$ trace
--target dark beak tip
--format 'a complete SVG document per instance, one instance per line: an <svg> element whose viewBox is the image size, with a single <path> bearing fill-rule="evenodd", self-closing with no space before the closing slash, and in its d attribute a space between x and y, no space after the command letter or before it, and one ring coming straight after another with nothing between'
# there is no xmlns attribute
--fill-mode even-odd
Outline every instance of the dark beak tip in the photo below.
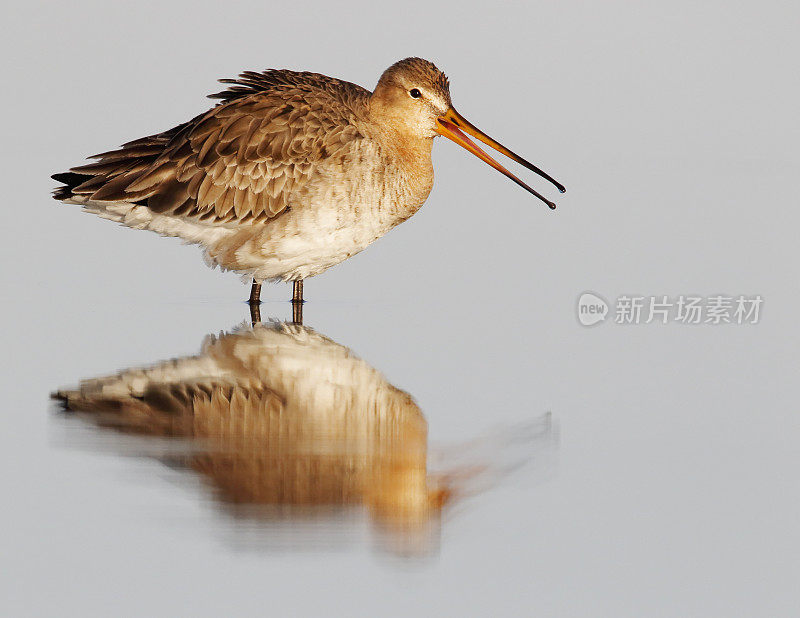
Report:
<svg viewBox="0 0 800 618"><path fill-rule="evenodd" d="M558 186L558 189L562 194L566 193L566 188L563 186Z"/></svg>

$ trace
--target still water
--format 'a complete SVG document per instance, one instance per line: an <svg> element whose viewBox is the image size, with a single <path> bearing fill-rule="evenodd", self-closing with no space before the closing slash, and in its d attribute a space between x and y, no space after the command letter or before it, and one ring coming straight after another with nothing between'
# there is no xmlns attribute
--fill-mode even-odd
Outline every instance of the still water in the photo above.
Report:
<svg viewBox="0 0 800 618"><path fill-rule="evenodd" d="M20 3L10 7L4 36L3 217L0 227L0 616L98 616L472 616L796 618L800 613L800 391L800 291L797 280L798 11L796 3L517 3L513 5L436 3L208 3L175 1L158 3ZM421 212L361 253L305 284L304 326L293 325L286 286L264 286L261 325L252 325L237 277L205 269L196 248L103 221L52 201L50 174L119 143L168 128L204 110L215 79L269 66L316 70L371 87L380 69L412 53L428 57L448 71L457 108L509 146L555 174L569 188L553 212L453 144L435 145L436 186ZM579 321L575 302L586 293L595 307L622 297L761 297L759 323L710 323Z"/></svg>
<svg viewBox="0 0 800 618"><path fill-rule="evenodd" d="M800 546L796 476L798 421L776 389L794 371L775 316L757 325L685 328L668 325L582 327L575 316L576 294L564 294L530 309L528 317L508 317L508 306L486 298L359 302L311 297L302 325L293 324L289 302L266 302L261 323L252 324L245 304L224 297L144 303L97 299L86 307L9 304L22 327L6 331L6 408L2 435L6 492L6 601L15 615L51 615L63 605L89 614L158 615L259 614L274 606L287 615L483 615L500 606L507 615L709 615L785 615Z"/></svg>

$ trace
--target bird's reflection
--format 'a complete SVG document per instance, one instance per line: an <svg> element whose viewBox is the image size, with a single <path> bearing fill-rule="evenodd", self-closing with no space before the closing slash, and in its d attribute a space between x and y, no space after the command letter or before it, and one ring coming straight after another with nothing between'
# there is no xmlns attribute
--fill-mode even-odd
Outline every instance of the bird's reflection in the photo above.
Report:
<svg viewBox="0 0 800 618"><path fill-rule="evenodd" d="M428 469L427 421L409 394L389 384L382 374L347 349L310 328L294 323L273 322L240 327L219 336L207 336L199 355L162 362L147 368L129 369L110 376L84 380L78 388L54 393L67 409L104 427L141 436L184 439L169 441L182 447L158 456L167 463L195 471L211 484L215 495L229 513L246 516L248 521L301 520L321 516L335 520L336 514L353 507L367 512L384 542L396 553L428 553L437 546L442 509L453 505L502 469L489 460L460 462L437 473ZM552 446L555 439L550 422L539 421L529 434L533 448ZM474 441L463 449L476 450Z"/></svg>

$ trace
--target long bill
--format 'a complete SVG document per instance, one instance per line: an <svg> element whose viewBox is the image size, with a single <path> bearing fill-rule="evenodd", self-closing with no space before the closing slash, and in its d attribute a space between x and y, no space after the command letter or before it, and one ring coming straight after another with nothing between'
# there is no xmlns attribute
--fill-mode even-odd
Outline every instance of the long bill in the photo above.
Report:
<svg viewBox="0 0 800 618"><path fill-rule="evenodd" d="M437 132L453 141L467 150L544 202L552 209L556 208L556 204L547 199L505 168L474 143L465 133L469 134L520 164L538 174L552 183L563 193L566 188L540 169L505 147L478 129L457 112L454 108L450 107L445 114L437 118Z"/></svg>

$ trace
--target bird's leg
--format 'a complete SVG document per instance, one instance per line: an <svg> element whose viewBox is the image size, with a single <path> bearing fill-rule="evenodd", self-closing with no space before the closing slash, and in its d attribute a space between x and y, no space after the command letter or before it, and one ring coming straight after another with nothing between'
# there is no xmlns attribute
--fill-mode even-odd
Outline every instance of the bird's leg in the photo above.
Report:
<svg viewBox="0 0 800 618"><path fill-rule="evenodd" d="M296 302L292 301L292 323L296 325L303 325L303 302Z"/></svg>
<svg viewBox="0 0 800 618"><path fill-rule="evenodd" d="M292 303L303 303L303 281L304 280L300 279L293 282L293 290Z"/></svg>
<svg viewBox="0 0 800 618"><path fill-rule="evenodd" d="M260 299L261 283L254 280L251 289L250 297L248 302L251 306L256 305L260 305L261 302Z"/></svg>
<svg viewBox="0 0 800 618"><path fill-rule="evenodd" d="M301 279L293 282L292 309L292 320L294 324L302 325L303 321L303 280Z"/></svg>
<svg viewBox="0 0 800 618"><path fill-rule="evenodd" d="M260 307L258 304L252 303L248 306L250 307L251 325L254 326L261 322Z"/></svg>

